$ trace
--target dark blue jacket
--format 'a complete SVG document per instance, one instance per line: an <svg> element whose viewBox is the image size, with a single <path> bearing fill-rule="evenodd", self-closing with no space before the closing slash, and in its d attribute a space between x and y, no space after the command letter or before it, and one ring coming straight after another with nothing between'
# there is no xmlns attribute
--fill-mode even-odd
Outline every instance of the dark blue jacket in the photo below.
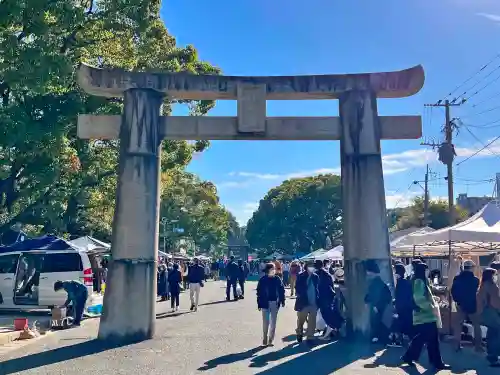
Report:
<svg viewBox="0 0 500 375"><path fill-rule="evenodd" d="M170 290L177 290L178 287L180 290L180 284L182 281L182 275L180 270L176 270L174 269L169 272L168 277L168 281L170 288Z"/></svg>
<svg viewBox="0 0 500 375"><path fill-rule="evenodd" d="M238 265L233 261L229 261L231 262L228 262L225 269L226 273L225 274L228 279L235 281L237 280L240 274L240 269Z"/></svg>
<svg viewBox="0 0 500 375"><path fill-rule="evenodd" d="M202 284L205 279L205 274L204 267L198 264L198 265L195 264L190 267L188 271L188 282L194 284L198 283Z"/></svg>
<svg viewBox="0 0 500 375"><path fill-rule="evenodd" d="M307 280L310 275L316 290L316 307L320 305L319 277L316 273L309 274L307 271L303 271L298 275L296 283L296 293L297 297L295 303L295 311L302 311L306 307L310 305L310 303L308 300L308 293Z"/></svg>
<svg viewBox="0 0 500 375"><path fill-rule="evenodd" d="M321 269L316 271L319 277L319 283L318 288L321 298L320 302L323 304L332 304L335 298L334 282L331 274L323 269Z"/></svg>
<svg viewBox="0 0 500 375"><path fill-rule="evenodd" d="M472 272L468 271L463 271L455 277L452 286L451 293L454 300L461 309L463 311L468 314L473 314L477 311L477 306L476 297L479 286L479 280Z"/></svg>
<svg viewBox="0 0 500 375"><path fill-rule="evenodd" d="M260 278L257 287L257 304L259 309L269 309L269 292L272 288L275 293L277 298L278 306L281 306L285 301L285 289L282 281L280 277L276 276L274 277L270 277L266 275Z"/></svg>

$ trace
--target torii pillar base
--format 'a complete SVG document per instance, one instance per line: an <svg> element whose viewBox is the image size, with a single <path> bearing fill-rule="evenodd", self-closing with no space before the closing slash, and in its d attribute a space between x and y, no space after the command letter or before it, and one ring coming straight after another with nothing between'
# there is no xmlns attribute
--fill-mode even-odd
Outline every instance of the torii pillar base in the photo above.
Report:
<svg viewBox="0 0 500 375"><path fill-rule="evenodd" d="M156 283L158 244L159 195L160 144L159 128L160 110L164 96L152 90L142 89L131 89L124 92L125 103L120 130L120 157L116 203L113 225L112 254L104 300L104 306L99 329L98 339L115 342L135 342L152 338L155 330Z"/></svg>

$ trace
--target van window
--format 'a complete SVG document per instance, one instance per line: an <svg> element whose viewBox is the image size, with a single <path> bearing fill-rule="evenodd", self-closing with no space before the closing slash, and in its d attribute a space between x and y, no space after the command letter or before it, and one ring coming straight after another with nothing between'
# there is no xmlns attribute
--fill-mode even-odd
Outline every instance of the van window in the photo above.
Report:
<svg viewBox="0 0 500 375"><path fill-rule="evenodd" d="M19 254L10 254L8 255L0 256L0 274L12 273L16 273L17 265L19 257Z"/></svg>
<svg viewBox="0 0 500 375"><path fill-rule="evenodd" d="M49 273L64 272L81 271L83 270L83 266L80 255L77 253L59 253L57 254L53 253L51 254L45 254L42 268L41 273Z"/></svg>

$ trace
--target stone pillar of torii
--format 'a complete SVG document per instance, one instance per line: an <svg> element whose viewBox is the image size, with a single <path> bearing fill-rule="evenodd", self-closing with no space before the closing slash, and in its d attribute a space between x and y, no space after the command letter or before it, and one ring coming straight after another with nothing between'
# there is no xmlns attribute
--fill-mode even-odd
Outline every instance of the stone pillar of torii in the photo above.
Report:
<svg viewBox="0 0 500 375"><path fill-rule="evenodd" d="M203 140L341 140L341 171L343 206L343 236L349 328L356 334L367 335L369 331L369 314L363 300L367 284L364 262L371 259L380 266L382 279L392 284L392 274L380 143L381 139L416 139L421 137L421 116L377 116L377 98L400 98L416 94L424 85L424 70L419 66L397 72L333 75L247 77L169 73L130 72L116 69L106 70L82 65L78 72L78 83L88 94L99 96L125 98L122 116L80 115L78 119L78 136L85 139L120 139L120 151L116 205L113 223L112 256L98 338L136 341L151 338L155 332L156 266L158 251L160 144L163 139ZM164 98L200 100L237 100L237 117L159 116ZM339 99L340 117L266 117L266 100Z"/></svg>

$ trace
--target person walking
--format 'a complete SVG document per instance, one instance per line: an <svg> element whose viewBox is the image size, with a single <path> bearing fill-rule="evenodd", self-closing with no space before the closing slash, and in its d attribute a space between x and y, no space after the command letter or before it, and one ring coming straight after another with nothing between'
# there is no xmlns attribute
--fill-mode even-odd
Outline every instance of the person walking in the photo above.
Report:
<svg viewBox="0 0 500 375"><path fill-rule="evenodd" d="M465 320L470 320L473 326L474 332L475 351L482 352L482 336L479 316L476 314L477 308L476 296L479 288L479 280L474 274L474 270L475 266L474 262L470 260L463 261L463 269L459 275L455 276L453 282L451 290L451 294L457 306L457 310L453 324L453 328L455 347L457 351L461 349L461 345L462 325Z"/></svg>
<svg viewBox="0 0 500 375"><path fill-rule="evenodd" d="M487 327L487 335L486 339L487 343L487 359L492 367L500 367L499 357L500 355L500 293L497 285L498 279L498 273L496 269L492 268L487 268L483 270L480 287L477 296L477 312L480 319L481 323Z"/></svg>
<svg viewBox="0 0 500 375"><path fill-rule="evenodd" d="M215 260L214 260L211 265L211 270L214 281L218 281L219 277L219 262Z"/></svg>
<svg viewBox="0 0 500 375"><path fill-rule="evenodd" d="M413 323L413 311L414 307L412 285L410 281L404 277L406 270L404 264L398 262L394 267L396 276L395 297L395 308L397 316L396 323L397 321L397 333L401 335L400 339L403 339L412 337Z"/></svg>
<svg viewBox="0 0 500 375"><path fill-rule="evenodd" d="M238 301L237 290L236 292L238 279L240 275L240 269L234 260L234 256L231 256L225 268L226 272L226 302L231 300L230 296L232 288L234 301Z"/></svg>
<svg viewBox="0 0 500 375"><path fill-rule="evenodd" d="M283 265L283 283L285 286L286 288L289 284L290 266L290 265L289 261L285 261Z"/></svg>
<svg viewBox="0 0 500 375"><path fill-rule="evenodd" d="M334 282L332 277L329 272L324 269L329 266L329 262L324 262L320 260L316 260L314 264L315 272L319 278L318 288L320 297L318 306L322 317L327 326L326 330L320 340L329 340L333 329L339 329L342 322L339 320L340 316L335 313L335 308L334 304L335 298Z"/></svg>
<svg viewBox="0 0 500 375"><path fill-rule="evenodd" d="M67 298L65 302L61 307L67 308L71 302L73 309L73 326L80 326L84 311L86 302L88 297L88 292L87 288L84 284L76 280L60 281L59 280L54 283L54 291L56 292L64 290L67 294Z"/></svg>
<svg viewBox="0 0 500 375"><path fill-rule="evenodd" d="M297 313L297 330L296 328L297 340L299 343L303 341L304 333L304 325L307 320L307 325L306 340L307 344L312 345L313 343L316 326L316 320L320 297L319 288L319 276L314 271L314 267L312 263L308 263L305 271L300 273L297 278L296 290L297 296L295 304L295 310Z"/></svg>
<svg viewBox="0 0 500 375"><path fill-rule="evenodd" d="M172 267L172 269L168 275L168 280L171 302L171 307L172 311L179 311L180 299L180 292L182 279L182 275L179 269L179 265L176 262Z"/></svg>
<svg viewBox="0 0 500 375"><path fill-rule="evenodd" d="M372 341L374 343L381 341L385 344L389 338L389 329L392 322L386 322L384 318L387 316L387 309L392 307L392 295L388 285L384 282L380 276L380 270L378 265L375 261L369 260L365 262L365 267L367 278L369 283L367 293L365 297L365 303L369 306L370 312L370 321Z"/></svg>
<svg viewBox="0 0 500 375"><path fill-rule="evenodd" d="M293 261L290 267L290 275L289 279L291 296L294 296L295 292L297 277L300 272L301 272L301 268L299 262L297 261Z"/></svg>
<svg viewBox="0 0 500 375"><path fill-rule="evenodd" d="M257 287L257 301L258 309L262 312L263 330L263 346L273 346L273 341L275 337L275 333L279 308L285 306L285 290L281 279L276 276L275 268L273 263L268 263L264 269L265 275L260 278Z"/></svg>
<svg viewBox="0 0 500 375"><path fill-rule="evenodd" d="M204 285L203 281L205 276L204 267L199 264L199 259L194 257L194 264L189 268L188 275L188 280L189 284L191 305L190 310L193 311L197 311L199 300L200 290Z"/></svg>
<svg viewBox="0 0 500 375"><path fill-rule="evenodd" d="M238 260L238 266L239 270L238 279L238 283L240 287L241 291L241 295L239 297L240 299L244 299L245 289L245 283L249 273L249 269L247 264L242 261L244 260Z"/></svg>
<svg viewBox="0 0 500 375"><path fill-rule="evenodd" d="M410 366L414 367L414 361L418 360L424 345L426 345L430 363L437 371L451 368L444 364L442 360L439 343L438 321L439 308L429 287L426 273L427 265L423 263L419 263L415 265L412 284L413 298L416 306L413 312L413 316L414 336L406 352L401 358L403 362Z"/></svg>
<svg viewBox="0 0 500 375"><path fill-rule="evenodd" d="M167 269L166 264L162 262L158 267L157 286L157 293L159 297L160 295L161 301L167 301L168 299L168 294Z"/></svg>

